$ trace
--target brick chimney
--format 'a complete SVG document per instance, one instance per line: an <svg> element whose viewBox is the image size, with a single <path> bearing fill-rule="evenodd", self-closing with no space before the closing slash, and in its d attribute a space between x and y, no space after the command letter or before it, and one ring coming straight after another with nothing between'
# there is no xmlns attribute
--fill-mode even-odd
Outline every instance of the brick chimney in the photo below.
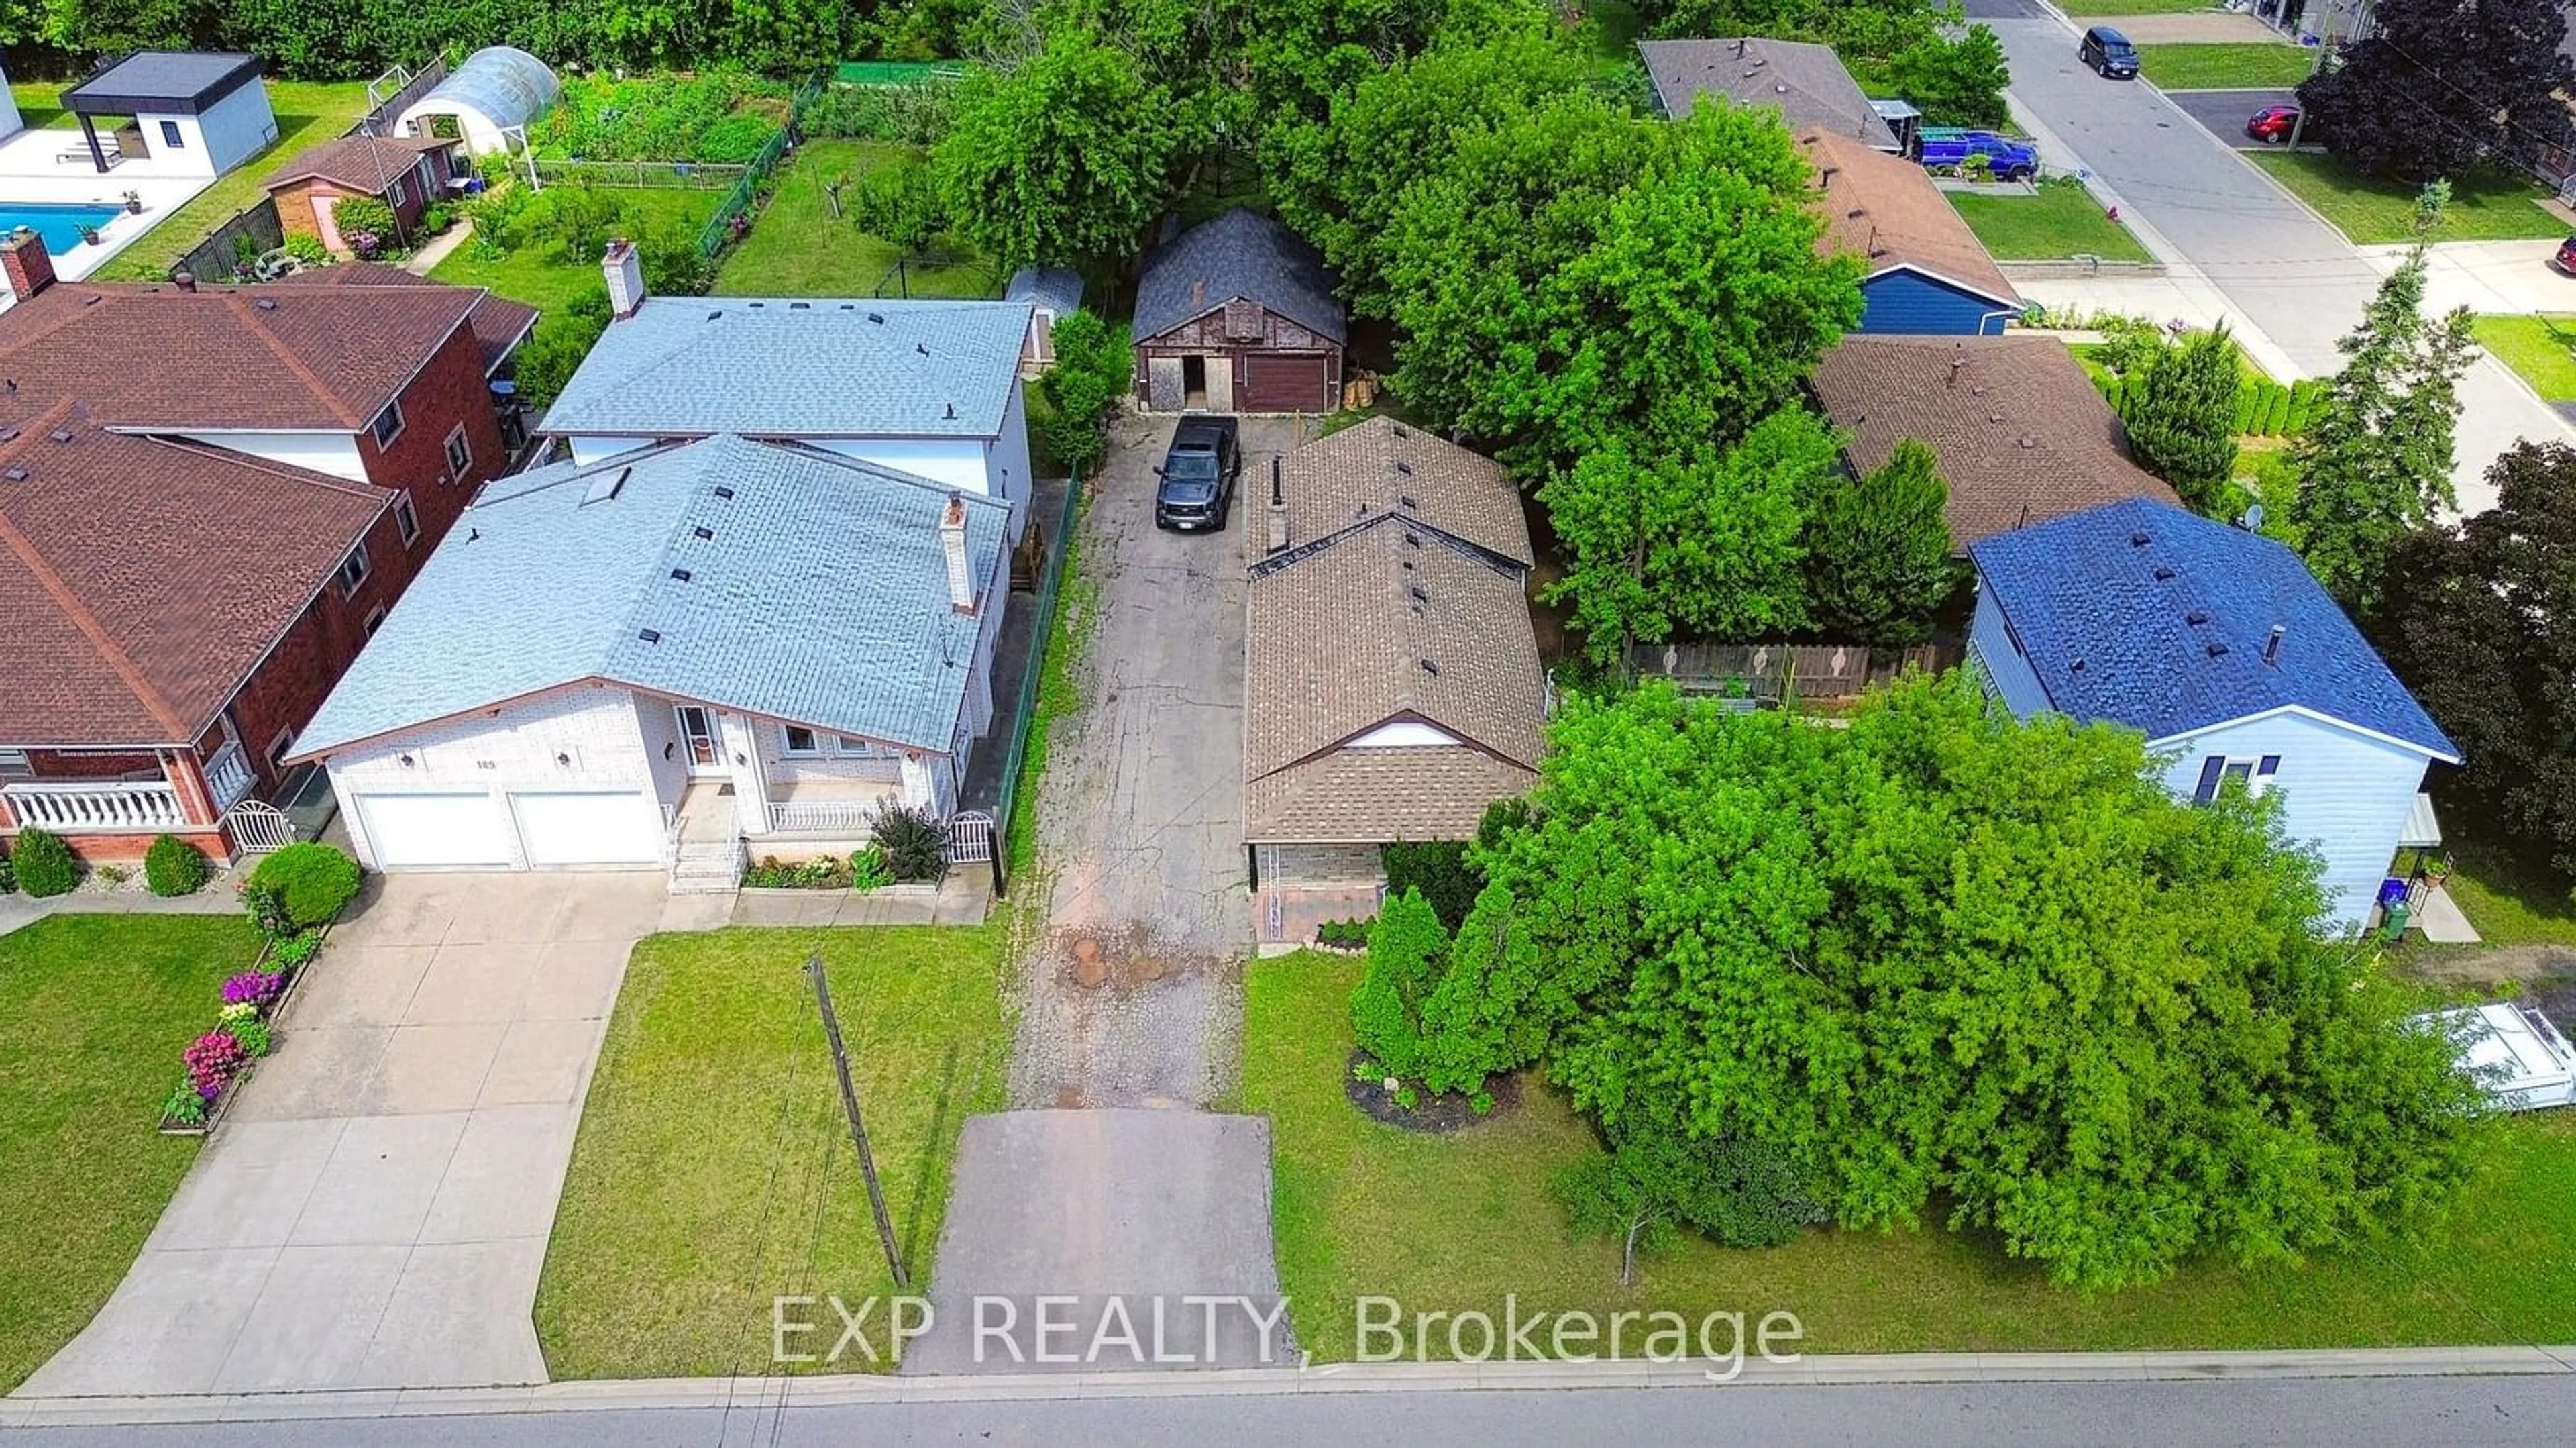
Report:
<svg viewBox="0 0 2576 1448"><path fill-rule="evenodd" d="M640 256L631 240L620 237L612 240L607 246L602 265L614 318L621 320L632 316L646 298L646 290L641 271Z"/></svg>
<svg viewBox="0 0 2576 1448"><path fill-rule="evenodd" d="M940 537L952 607L956 613L970 614L976 611L976 592L970 566L966 530L966 508L960 495L953 492L949 497L940 522Z"/></svg>
<svg viewBox="0 0 2576 1448"><path fill-rule="evenodd" d="M0 272L4 272L10 293L18 302L29 300L56 282L55 268L41 236L31 228L22 226L0 242Z"/></svg>

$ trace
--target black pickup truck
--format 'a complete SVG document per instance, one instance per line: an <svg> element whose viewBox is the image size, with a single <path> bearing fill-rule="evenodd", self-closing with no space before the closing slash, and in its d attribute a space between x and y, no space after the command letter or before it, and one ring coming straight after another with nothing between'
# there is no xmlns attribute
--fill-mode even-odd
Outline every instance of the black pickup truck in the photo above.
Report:
<svg viewBox="0 0 2576 1448"><path fill-rule="evenodd" d="M1155 525L1163 529L1220 531L1225 528L1241 466L1236 418L1192 415L1180 421L1163 462L1155 470L1160 477L1155 506Z"/></svg>

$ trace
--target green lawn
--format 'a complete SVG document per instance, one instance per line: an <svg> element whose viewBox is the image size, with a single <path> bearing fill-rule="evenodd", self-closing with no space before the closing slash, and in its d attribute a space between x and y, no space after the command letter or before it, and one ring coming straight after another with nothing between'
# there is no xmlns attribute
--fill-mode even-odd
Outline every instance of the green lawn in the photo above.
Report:
<svg viewBox="0 0 2576 1448"><path fill-rule="evenodd" d="M2315 52L2289 43L2248 42L2155 44L2139 46L2143 78L2169 89L2242 89L2288 87L2308 78L2316 66Z"/></svg>
<svg viewBox="0 0 2576 1448"><path fill-rule="evenodd" d="M2576 947L2576 904L2566 886L2502 848L2473 841L2454 840L2448 848L2455 864L2446 889L2488 946L2553 945Z"/></svg>
<svg viewBox="0 0 2576 1448"><path fill-rule="evenodd" d="M304 149L341 135L367 108L366 82L295 82L270 79L265 84L279 130L279 140L267 150L245 162L178 209L162 217L154 228L106 262L93 276L103 280L162 280L174 264L232 216L265 196L262 180L280 165ZM16 87L22 106L29 87Z"/></svg>
<svg viewBox="0 0 2576 1448"><path fill-rule="evenodd" d="M8 87L25 125L32 128L78 129L78 118L62 108L60 97L62 92L78 82L72 81L12 81Z"/></svg>
<svg viewBox="0 0 2576 1448"><path fill-rule="evenodd" d="M475 241L469 239L429 273L434 280L461 285L479 285L552 314L586 290L604 285L598 257L570 257L559 245L535 239L495 259L477 258ZM701 228L725 196L723 191L673 188L610 188L608 193L633 212L640 231L651 232L666 226Z"/></svg>
<svg viewBox="0 0 2576 1448"><path fill-rule="evenodd" d="M1646 1259L1637 1289L1617 1286L1618 1248L1610 1239L1570 1240L1550 1181L1591 1147L1588 1126L1533 1078L1518 1110L1443 1138L1382 1127L1348 1106L1342 1086L1351 1039L1345 1006L1363 963L1314 953L1257 962L1249 984L1243 1105L1270 1116L1275 1151L1274 1216L1280 1272L1300 1343L1326 1361L1354 1355L1350 1302L1359 1294L1390 1294L1411 1312L1484 1310L1501 1319L1506 1292L1531 1311L1730 1311L1798 1313L1814 1352L2100 1350L2567 1341L2576 1336L2576 1262L2565 1228L2576 1216L2576 1116L2523 1117L2496 1128L2487 1171L2440 1241L2312 1262L2307 1268L2243 1271L2212 1263L2159 1286L2102 1298L2057 1288L1983 1237L1936 1230L1884 1233L1814 1229L1783 1249L1733 1252L1693 1240L1671 1255Z"/></svg>
<svg viewBox="0 0 2576 1448"><path fill-rule="evenodd" d="M1641 60L1635 46L1645 22L1634 0L1593 0L1584 7L1588 36L1598 69L1606 75Z"/></svg>
<svg viewBox="0 0 2576 1448"><path fill-rule="evenodd" d="M2243 153L2358 244L2401 243L2416 239L2411 222L2418 186L2363 177L2335 156L2307 152L2251 151ZM2445 222L2432 238L2435 242L2565 237L2570 227L2537 204L2548 195L2544 188L2522 181L2481 176L2455 182Z"/></svg>
<svg viewBox="0 0 2576 1448"><path fill-rule="evenodd" d="M773 199L755 218L751 232L726 256L715 290L719 295L855 297L889 295L990 297L999 294L1000 280L989 263L975 258L954 265L910 266L897 276L898 247L831 215L827 187L835 179L861 177L904 156L911 148L889 142L824 140L808 143L776 177Z"/></svg>
<svg viewBox="0 0 2576 1448"><path fill-rule="evenodd" d="M158 1107L182 1077L181 1052L215 1021L222 979L256 959L259 939L237 915L55 915L0 937L0 1112L0 1305L0 1392L9 1391L78 1333L116 1287L198 1152L197 1140L157 1134Z"/></svg>
<svg viewBox="0 0 2576 1448"><path fill-rule="evenodd" d="M2090 253L2108 260L2143 262L2153 258L2125 227L2108 219L2103 208L2077 183L2042 183L2036 195L1947 193L1976 236L1997 260L2057 260Z"/></svg>
<svg viewBox="0 0 2576 1448"><path fill-rule="evenodd" d="M2576 401L2576 356L2571 356L2571 348L2576 348L2576 315L2484 315L2474 318L2475 334L2480 345L2530 383L2543 399L2552 402Z"/></svg>
<svg viewBox="0 0 2576 1448"><path fill-rule="evenodd" d="M535 1323L554 1378L689 1376L770 1370L773 1295L838 1293L848 1304L891 1291L802 964L812 950L824 952L874 1154L915 1290L927 1281L963 1117L999 1106L1009 1043L999 928L745 929L650 938L636 947L588 1096L539 1291Z"/></svg>
<svg viewBox="0 0 2576 1448"><path fill-rule="evenodd" d="M2219 9L2208 0L2058 0L2058 8L2069 16L2082 18L2119 17L2185 13Z"/></svg>

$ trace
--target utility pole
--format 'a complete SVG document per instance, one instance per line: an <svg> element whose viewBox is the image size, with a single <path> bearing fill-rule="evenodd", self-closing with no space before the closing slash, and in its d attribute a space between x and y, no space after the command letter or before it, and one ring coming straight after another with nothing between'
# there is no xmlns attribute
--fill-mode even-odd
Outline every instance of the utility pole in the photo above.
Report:
<svg viewBox="0 0 2576 1448"><path fill-rule="evenodd" d="M847 1053L832 1003L820 951L810 954L805 969L817 998L835 1068L845 1114L887 1263L897 1290L909 1291L908 1274L901 1258L873 1159L850 1069Z"/></svg>

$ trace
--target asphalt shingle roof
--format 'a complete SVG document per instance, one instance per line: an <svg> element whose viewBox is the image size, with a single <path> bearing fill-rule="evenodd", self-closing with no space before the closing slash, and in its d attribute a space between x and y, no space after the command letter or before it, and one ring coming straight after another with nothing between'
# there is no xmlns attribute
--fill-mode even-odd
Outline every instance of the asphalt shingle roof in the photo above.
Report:
<svg viewBox="0 0 2576 1448"><path fill-rule="evenodd" d="M2063 342L2053 336L2024 333L1996 337L1846 336L1820 358L1809 386L1835 425L1852 434L1844 456L1855 474L1865 474L1885 465L1900 440L1915 438L1935 450L1948 492L1947 520L1957 548L2020 526L2128 496L2176 503L2172 489L2127 458L2117 419Z"/></svg>
<svg viewBox="0 0 2576 1448"><path fill-rule="evenodd" d="M1793 130L1819 129L1856 138L1886 152L1900 149L1893 132L1828 45L1758 37L1640 41L1637 45L1664 114L1678 119L1689 115L1701 93L1723 94L1742 104L1775 107Z"/></svg>
<svg viewBox="0 0 2576 1448"><path fill-rule="evenodd" d="M2008 307L2020 306L2016 291L1958 212L1920 166L1849 137L1811 131L1800 136L1800 146L1819 170L1818 202L1827 222L1819 250L1860 256L1870 276L1897 266L1907 266L1972 289Z"/></svg>
<svg viewBox="0 0 2576 1448"><path fill-rule="evenodd" d="M2153 741L2286 707L2303 708L2398 740L2455 763L2458 751L2293 553L2271 539L2147 500L2125 499L1981 541L1970 550L1984 588L2010 624L2055 709L2081 721L2106 719L2137 727ZM2264 657L2275 626L2283 628L2275 659Z"/></svg>
<svg viewBox="0 0 2576 1448"><path fill-rule="evenodd" d="M1335 283L1318 250L1283 224L1239 206L1181 234L1144 258L1131 330L1134 340L1148 340L1235 298L1253 301L1337 343L1347 341L1347 315L1334 295Z"/></svg>
<svg viewBox="0 0 2576 1448"><path fill-rule="evenodd" d="M730 433L770 437L995 437L1000 433L1032 313L1028 302L953 300L878 300L649 297L633 316L612 322L548 411L540 430L555 435L694 437Z"/></svg>
<svg viewBox="0 0 2576 1448"><path fill-rule="evenodd" d="M297 743L300 758L550 688L597 678L871 739L941 751L949 749L981 631L993 621L992 600L972 615L952 609L938 526L952 493L928 480L803 446L721 436L587 465L562 464L495 481L464 514ZM988 591L1004 546L1007 507L981 495L965 495L970 573Z"/></svg>
<svg viewBox="0 0 2576 1448"><path fill-rule="evenodd" d="M1296 448L1280 461L1292 543L1307 543L1375 517L1390 516L1426 523L1526 570L1535 561L1519 493L1493 459L1382 415Z"/></svg>
<svg viewBox="0 0 2576 1448"><path fill-rule="evenodd" d="M343 136L305 149L263 180L262 187L273 190L289 183L317 179L381 195L415 166L421 156L457 144L452 140L430 137L381 138L361 135Z"/></svg>

